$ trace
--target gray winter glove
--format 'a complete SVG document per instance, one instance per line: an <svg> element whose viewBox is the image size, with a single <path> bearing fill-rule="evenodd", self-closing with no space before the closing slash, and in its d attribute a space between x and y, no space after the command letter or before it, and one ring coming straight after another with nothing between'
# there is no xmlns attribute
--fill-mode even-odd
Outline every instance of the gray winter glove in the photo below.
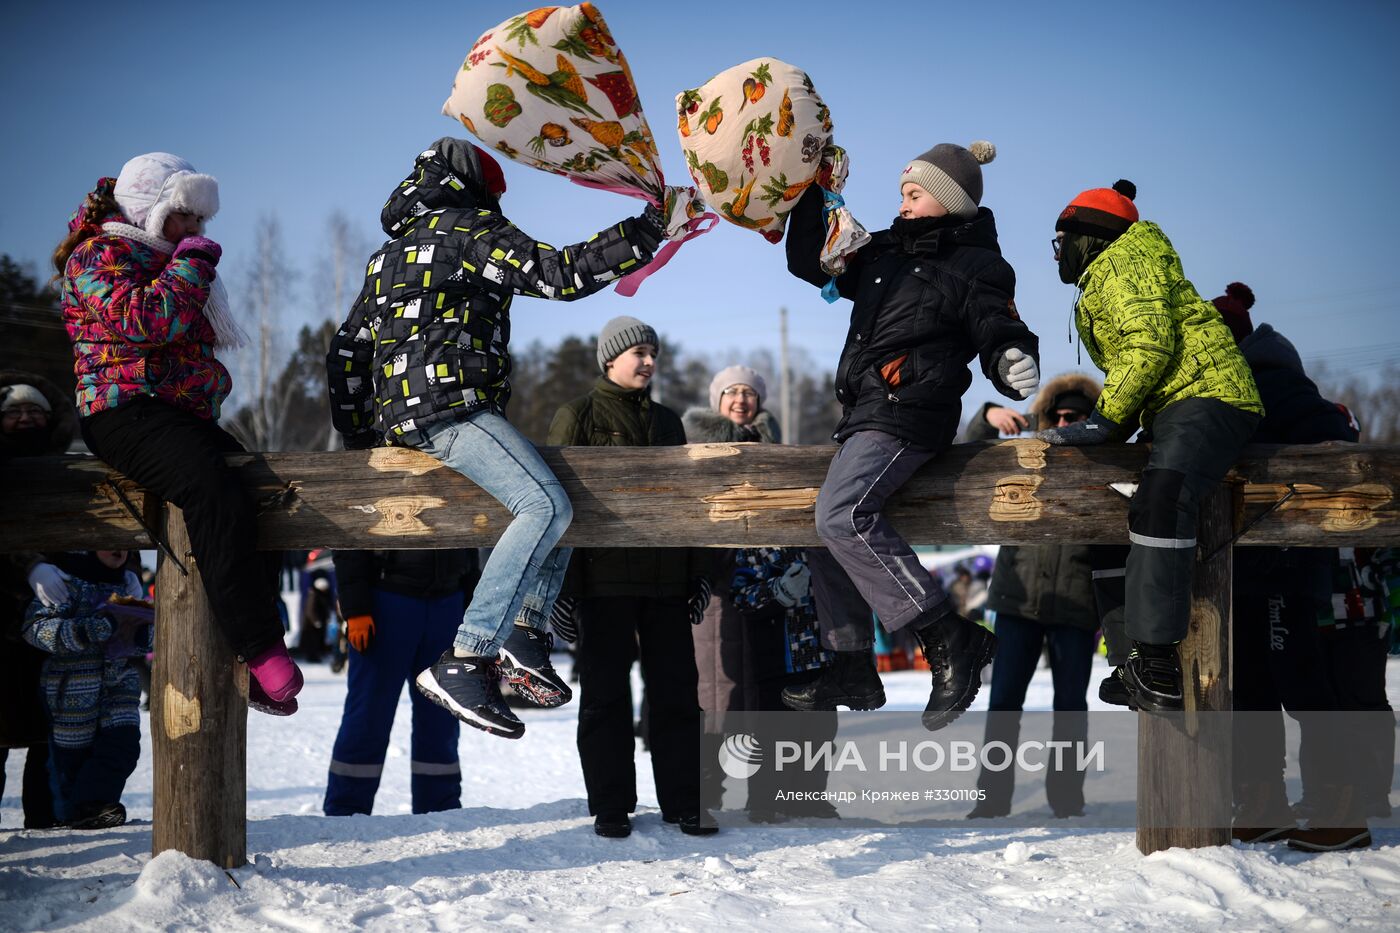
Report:
<svg viewBox="0 0 1400 933"><path fill-rule="evenodd" d="M707 577L701 576L694 579L695 590L688 601L687 606L691 625L698 625L702 621L711 597L711 585Z"/></svg>
<svg viewBox="0 0 1400 933"><path fill-rule="evenodd" d="M775 600L785 607L794 607L806 598L810 590L811 574L805 563L793 562L782 576L773 579L770 583L770 590Z"/></svg>
<svg viewBox="0 0 1400 933"><path fill-rule="evenodd" d="M1002 393L1009 397L1025 399L1031 396L1039 386L1040 376L1036 360L1022 350L1013 347L1006 350L997 361L997 370L999 378L1011 391Z"/></svg>
<svg viewBox="0 0 1400 933"><path fill-rule="evenodd" d="M556 599L551 611L549 622L551 629L557 637L569 644L574 644L578 641L577 599L562 596Z"/></svg>
<svg viewBox="0 0 1400 933"><path fill-rule="evenodd" d="M1095 410L1087 420L1063 426L1046 429L1038 432L1037 438L1052 445L1061 446L1083 446L1099 444L1108 441L1110 437L1118 432L1120 425Z"/></svg>

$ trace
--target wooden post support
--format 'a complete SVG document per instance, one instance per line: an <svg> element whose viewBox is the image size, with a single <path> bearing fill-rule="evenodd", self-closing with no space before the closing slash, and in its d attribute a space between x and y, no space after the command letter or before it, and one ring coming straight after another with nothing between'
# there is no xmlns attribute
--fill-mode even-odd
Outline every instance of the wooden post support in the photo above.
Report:
<svg viewBox="0 0 1400 933"><path fill-rule="evenodd" d="M1138 735L1138 816L1137 847L1144 854L1175 847L1187 848L1230 845L1231 806L1230 653L1232 548L1222 546L1233 534L1236 511L1231 488L1223 484L1201 502L1197 551L1203 558L1220 549L1211 560L1197 560L1192 583L1192 609L1188 633L1179 648L1183 674L1185 714L1164 715L1139 712Z"/></svg>
<svg viewBox="0 0 1400 933"><path fill-rule="evenodd" d="M168 544L190 572L186 577L170 559L160 560L156 585L156 620L150 715L153 755L153 801L152 854L172 849L228 869L246 864L246 782L247 670L230 649L213 618L180 510L167 504L164 526Z"/></svg>

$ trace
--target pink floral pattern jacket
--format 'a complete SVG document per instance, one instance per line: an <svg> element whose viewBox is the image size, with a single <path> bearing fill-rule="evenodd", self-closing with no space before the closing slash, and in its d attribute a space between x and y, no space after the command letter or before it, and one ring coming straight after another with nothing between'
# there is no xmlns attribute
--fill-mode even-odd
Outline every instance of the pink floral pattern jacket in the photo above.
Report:
<svg viewBox="0 0 1400 933"><path fill-rule="evenodd" d="M119 215L89 219L81 207L70 222L70 229L90 228L94 235L80 243L67 262L63 281L62 310L66 329L75 354L76 403L82 417L109 409L146 394L210 420L218 420L221 404L231 389L231 376L215 355L215 333L202 312L215 274L215 267L203 258L173 257L134 240L101 232L101 223L126 220ZM97 185L110 189L115 179L104 178Z"/></svg>

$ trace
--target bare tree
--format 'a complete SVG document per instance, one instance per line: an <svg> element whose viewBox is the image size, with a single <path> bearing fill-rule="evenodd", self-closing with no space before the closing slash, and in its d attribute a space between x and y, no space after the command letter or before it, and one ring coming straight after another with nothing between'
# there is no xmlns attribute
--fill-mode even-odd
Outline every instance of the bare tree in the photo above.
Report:
<svg viewBox="0 0 1400 933"><path fill-rule="evenodd" d="M1400 367L1396 367L1392 359L1391 364L1369 373L1339 373L1323 363L1310 366L1310 373L1325 398L1346 405L1360 426L1362 443L1384 445L1400 444Z"/></svg>
<svg viewBox="0 0 1400 933"><path fill-rule="evenodd" d="M364 264L371 250L369 242L341 210L336 209L326 219L324 248L314 275L312 321L311 326L315 332L323 321L334 322L329 334L334 335L335 326L344 321L363 284ZM341 439L337 432L328 429L324 446L328 450L341 449ZM327 398L323 372L320 389L322 399Z"/></svg>
<svg viewBox="0 0 1400 933"><path fill-rule="evenodd" d="M275 214L264 214L257 222L251 259L244 273L243 315L252 330L251 346L239 356L242 406L229 428L245 445L254 450L282 450L284 441L284 422L289 399L278 397L287 391L287 386L278 376L283 367L285 342L283 324L293 303L294 272L285 261L280 224Z"/></svg>

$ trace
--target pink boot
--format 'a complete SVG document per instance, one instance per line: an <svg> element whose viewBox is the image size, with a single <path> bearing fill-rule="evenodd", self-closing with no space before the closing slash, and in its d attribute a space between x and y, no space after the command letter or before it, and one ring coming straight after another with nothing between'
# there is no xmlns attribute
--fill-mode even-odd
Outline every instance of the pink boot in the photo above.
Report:
<svg viewBox="0 0 1400 933"><path fill-rule="evenodd" d="M285 646L280 642L247 662L250 676L255 679L265 695L274 702L281 703L297 695L304 683L303 675L289 655Z"/></svg>

